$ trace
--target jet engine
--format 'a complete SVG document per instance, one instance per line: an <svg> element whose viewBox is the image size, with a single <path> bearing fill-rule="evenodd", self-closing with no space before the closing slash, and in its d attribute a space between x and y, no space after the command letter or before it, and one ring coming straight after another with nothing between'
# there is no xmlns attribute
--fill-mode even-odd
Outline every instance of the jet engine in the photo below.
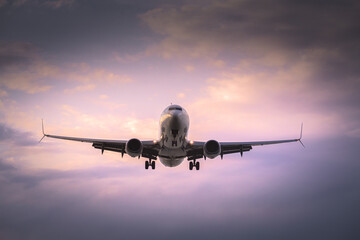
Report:
<svg viewBox="0 0 360 240"><path fill-rule="evenodd" d="M221 147L218 141L214 140L210 140L205 143L203 148L204 152L204 155L208 158L212 159L218 156L221 152Z"/></svg>
<svg viewBox="0 0 360 240"><path fill-rule="evenodd" d="M128 140L126 144L126 152L129 156L133 157L137 157L141 155L143 150L143 146L141 141L139 139L133 138L129 140Z"/></svg>

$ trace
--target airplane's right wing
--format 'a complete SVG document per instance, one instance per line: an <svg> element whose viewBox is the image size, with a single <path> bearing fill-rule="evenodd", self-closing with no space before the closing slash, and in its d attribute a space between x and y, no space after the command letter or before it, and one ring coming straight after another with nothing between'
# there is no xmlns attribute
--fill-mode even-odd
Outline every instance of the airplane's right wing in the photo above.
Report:
<svg viewBox="0 0 360 240"><path fill-rule="evenodd" d="M45 133L43 123L42 125L43 136L40 141L45 137L66 140L82 142L92 143L92 146L97 149L100 149L102 153L106 150L109 151L118 152L122 154L122 157L126 153L132 156L132 153L126 151L126 143L133 140L133 146L139 148L141 144L142 149L141 154L139 151L139 157L144 157L150 159L156 159L158 155L160 148L158 142L148 141L141 141L137 139L130 139L129 141L125 140L114 140L104 139L84 138L64 136L55 135L47 134Z"/></svg>
<svg viewBox="0 0 360 240"><path fill-rule="evenodd" d="M127 154L126 147L126 143L129 141L123 140L113 140L103 139L83 138L73 137L53 135L47 134L44 133L44 137L54 138L58 139L74 141L92 143L92 146L97 149L100 149L103 153L105 150L108 151L118 152L122 154L122 157L126 152ZM158 144L153 142L154 141L140 141L143 147L143 149L141 153L141 156L146 158L155 159L158 155L159 150L159 146Z"/></svg>

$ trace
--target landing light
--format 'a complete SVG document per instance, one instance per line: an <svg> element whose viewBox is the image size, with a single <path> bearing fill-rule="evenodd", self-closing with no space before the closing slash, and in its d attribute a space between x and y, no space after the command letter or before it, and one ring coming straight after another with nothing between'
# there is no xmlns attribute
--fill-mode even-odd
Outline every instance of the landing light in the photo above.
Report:
<svg viewBox="0 0 360 240"><path fill-rule="evenodd" d="M153 140L153 143L156 144L158 142L155 140Z"/></svg>
<svg viewBox="0 0 360 240"><path fill-rule="evenodd" d="M192 140L188 143L193 144L195 142Z"/></svg>

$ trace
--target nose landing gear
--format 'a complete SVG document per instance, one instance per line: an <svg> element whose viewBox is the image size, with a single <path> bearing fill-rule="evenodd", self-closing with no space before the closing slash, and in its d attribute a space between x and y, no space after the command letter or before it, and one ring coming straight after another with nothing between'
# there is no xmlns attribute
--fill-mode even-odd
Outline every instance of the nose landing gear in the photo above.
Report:
<svg viewBox="0 0 360 240"><path fill-rule="evenodd" d="M145 163L145 169L148 169L149 167L150 165L151 167L154 171L155 167L155 161L152 161L152 159L148 159L150 160L146 160Z"/></svg>
<svg viewBox="0 0 360 240"><path fill-rule="evenodd" d="M198 170L200 169L200 164L198 161L197 163L195 159L192 163L192 161L189 162L189 170L193 170L193 167L197 168L195 169Z"/></svg>

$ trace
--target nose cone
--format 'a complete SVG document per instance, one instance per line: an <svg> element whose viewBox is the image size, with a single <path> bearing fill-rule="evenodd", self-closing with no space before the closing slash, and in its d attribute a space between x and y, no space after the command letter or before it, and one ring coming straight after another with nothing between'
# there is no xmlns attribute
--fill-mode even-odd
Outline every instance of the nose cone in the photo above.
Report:
<svg viewBox="0 0 360 240"><path fill-rule="evenodd" d="M181 128L181 123L180 116L181 112L178 112L176 111L171 114L172 115L170 121L170 129L177 129L177 130Z"/></svg>

